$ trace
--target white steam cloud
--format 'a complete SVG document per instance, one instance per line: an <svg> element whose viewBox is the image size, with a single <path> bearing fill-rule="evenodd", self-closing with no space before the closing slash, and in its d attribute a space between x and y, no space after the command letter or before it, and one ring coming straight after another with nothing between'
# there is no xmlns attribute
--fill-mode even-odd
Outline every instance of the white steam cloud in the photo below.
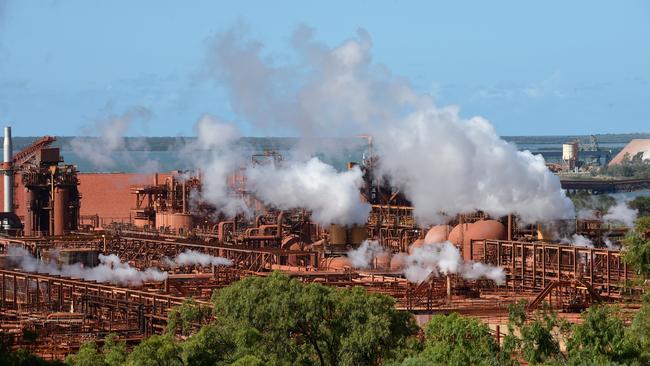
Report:
<svg viewBox="0 0 650 366"><path fill-rule="evenodd" d="M561 243L567 244L571 244L575 246L584 247L592 247L594 246L592 241L588 238L582 235L577 234L573 234L570 238L565 238L561 239Z"/></svg>
<svg viewBox="0 0 650 366"><path fill-rule="evenodd" d="M196 251L192 250L186 250L172 259L166 258L165 257L164 262L171 267L186 266L198 265L205 266L230 266L234 263L230 260L222 257L213 256Z"/></svg>
<svg viewBox="0 0 650 366"><path fill-rule="evenodd" d="M136 167L143 172L153 172L158 170L159 162L151 158L144 163L135 161L127 149L136 149L146 151L147 147L143 140L132 140L128 144L125 136L131 126L149 120L152 114L150 110L144 107L133 107L122 114L110 116L106 119L98 122L89 130L90 134L98 137L77 137L71 140L69 144L70 149L78 156L88 161L95 167L101 169L111 169L126 165Z"/></svg>
<svg viewBox="0 0 650 366"><path fill-rule="evenodd" d="M405 263L404 274L409 281L415 283L420 283L426 280L428 276L432 274L436 276L454 274L458 274L467 279L473 279L486 278L494 281L498 285L505 283L505 273L502 268L478 262L464 262L458 249L451 242L446 242L441 244L427 244L413 249L412 253L408 255L400 254Z"/></svg>
<svg viewBox="0 0 650 366"><path fill-rule="evenodd" d="M372 41L366 31L359 30L357 38L348 40L333 48L313 40L311 29L302 27L293 35L292 44L297 55L295 64L281 64L265 53L261 42L247 40L245 27L238 26L213 38L208 54L204 74L231 95L231 108L258 129L296 133L305 138L316 136L349 136L359 133L372 133L379 160L379 173L401 188L415 207L415 215L421 224L437 223L456 213L480 209L494 216L516 213L526 222L573 217L573 205L561 189L559 179L545 167L543 158L527 152L518 152L515 146L500 139L491 124L483 118L462 119L456 107L437 108L430 96L416 93L403 78L393 76L385 67L373 64L371 57ZM312 195L306 194L304 198L300 205L308 205Z"/></svg>
<svg viewBox="0 0 650 366"><path fill-rule="evenodd" d="M363 183L362 172L358 167L342 172L338 172L331 166L314 157L306 162L288 162L276 165L272 164L253 166L247 169L247 188L260 200L279 209L288 209L298 207L306 208L312 212L312 220L323 225L327 225L332 223L344 225L349 224L365 224L370 208L368 204L361 202L360 189Z"/></svg>
<svg viewBox="0 0 650 366"><path fill-rule="evenodd" d="M347 257L351 264L355 268L370 268L374 260L377 256L387 254L384 248L380 245L378 241L374 240L364 240L358 248L348 251Z"/></svg>
<svg viewBox="0 0 650 366"><path fill-rule="evenodd" d="M609 208L609 209L605 215L603 215L603 220L607 222L614 223L622 224L628 227L633 227L638 215L638 210L630 208L627 203L627 200L621 197L617 197L617 201L615 205Z"/></svg>
<svg viewBox="0 0 650 366"><path fill-rule="evenodd" d="M154 268L148 268L143 271L132 267L127 263L122 262L116 255L99 255L100 264L95 267L85 267L78 263L70 265L58 265L52 261L46 262L36 259L30 252L23 248L13 246L8 248L7 254L11 257L16 258L16 263L22 270L30 272L44 273L79 278L101 282L107 282L116 284L137 286L147 281L164 281L167 277L167 273Z"/></svg>
<svg viewBox="0 0 650 366"><path fill-rule="evenodd" d="M196 142L185 146L181 154L200 170L202 175L202 189L200 198L213 205L220 211L230 216L248 212L248 208L241 197L235 193L234 189L228 183L228 179L245 161L243 154L239 152L235 144L239 138L239 134L234 126L211 115L203 115L194 126L197 137Z"/></svg>
<svg viewBox="0 0 650 366"><path fill-rule="evenodd" d="M421 223L436 223L445 221L447 215L482 210L493 216L501 216L515 211L525 223L554 218L572 218L573 206L562 190L559 179L547 169L541 156L536 156L527 151L521 152L514 146L499 138L491 124L479 116L466 121L460 118L457 108L451 107L439 109L430 104L414 112L405 118L400 125L386 129L375 137L382 172L391 177L391 181L403 187L407 195L414 203L416 216Z"/></svg>

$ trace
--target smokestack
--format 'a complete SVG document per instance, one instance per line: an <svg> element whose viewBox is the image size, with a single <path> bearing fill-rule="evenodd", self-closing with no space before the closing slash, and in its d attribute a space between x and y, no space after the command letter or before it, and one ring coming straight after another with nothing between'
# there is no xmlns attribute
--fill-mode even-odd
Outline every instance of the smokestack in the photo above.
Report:
<svg viewBox="0 0 650 366"><path fill-rule="evenodd" d="M11 133L11 127L7 126L4 130L4 157L2 166L4 173L4 212L13 212L13 157Z"/></svg>

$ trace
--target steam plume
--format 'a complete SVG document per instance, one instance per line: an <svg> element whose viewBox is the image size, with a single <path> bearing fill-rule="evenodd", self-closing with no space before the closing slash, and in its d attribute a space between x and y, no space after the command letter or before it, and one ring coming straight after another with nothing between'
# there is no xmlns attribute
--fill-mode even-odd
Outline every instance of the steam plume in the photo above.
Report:
<svg viewBox="0 0 650 366"><path fill-rule="evenodd" d="M271 164L250 167L247 171L247 186L261 201L280 209L288 209L298 207L306 208L312 212L312 218L315 222L325 225L332 223L341 224L365 224L370 209L369 205L361 202L359 191L363 183L361 170L357 167L343 172L338 172L331 166L315 157L306 162L293 161L278 166Z"/></svg>
<svg viewBox="0 0 650 366"><path fill-rule="evenodd" d="M364 240L360 246L356 249L348 250L347 256L353 268L367 268L371 267L374 259L378 256L382 254L386 254L386 252L379 242L374 240Z"/></svg>
<svg viewBox="0 0 650 366"><path fill-rule="evenodd" d="M499 138L491 124L481 117L463 119L456 107L436 108L431 96L416 93L403 78L393 76L385 67L373 64L371 56L372 40L366 31L360 29L356 38L346 40L337 47L330 47L313 40L311 30L302 26L294 35L292 41L298 63L283 65L265 54L262 43L246 39L246 28L240 25L214 37L209 50L204 74L229 93L233 110L259 129L298 133L301 137L351 135L362 132L373 132L380 165L376 178L386 177L402 189L415 206L415 214L421 225L445 221L447 215L480 209L494 216L515 212L526 222L573 217L573 205L561 189L559 179L546 168L542 157L523 152Z"/></svg>
<svg viewBox="0 0 650 366"><path fill-rule="evenodd" d="M476 279L484 277L494 281L499 285L503 284L505 280L505 274L502 268L478 262L464 262L461 257L459 250L450 242L446 242L441 244L425 244L422 246L414 249L410 255L406 255L402 254L405 264L404 274L410 282L419 283L423 282L432 272L435 276L453 274L459 274L465 278L470 279Z"/></svg>
<svg viewBox="0 0 650 366"><path fill-rule="evenodd" d="M191 250L185 250L184 252L179 254L172 259L166 258L164 262L171 267L186 266L196 265L207 266L211 265L216 266L230 266L234 263L230 260L222 257L218 257L202 253L197 251Z"/></svg>
<svg viewBox="0 0 650 366"><path fill-rule="evenodd" d="M203 115L194 126L197 137L196 142L187 145L182 149L182 154L192 164L202 172L202 186L201 199L206 201L213 205L220 211L230 216L248 212L248 208L240 196L236 195L233 189L228 184L228 177L236 171L244 162L243 153L240 152L235 144L239 136L234 126L211 115Z"/></svg>
<svg viewBox="0 0 650 366"><path fill-rule="evenodd" d="M132 166L137 166L140 171L147 172L157 171L159 165L157 161L152 159L144 163L134 161L127 149L132 148L146 150L147 146L145 146L143 141L135 140L132 144L128 144L125 135L130 127L136 123L150 120L152 112L148 109L143 107L133 107L122 114L118 115L112 115L107 118L96 123L90 130L91 134L98 137L77 137L71 140L69 146L72 151L77 155L90 162L94 167L102 169L112 169L117 167L121 164L126 164Z"/></svg>
<svg viewBox="0 0 650 366"><path fill-rule="evenodd" d="M560 243L570 244L581 247L593 247L593 242L588 238L584 236L578 234L574 234L569 238L563 238Z"/></svg>
<svg viewBox="0 0 650 366"><path fill-rule="evenodd" d="M625 198L618 196L616 204L609 209L605 215L603 215L603 220L607 222L616 223L621 223L628 227L633 227L636 220L638 214L638 210L632 209L628 206L627 201Z"/></svg>
<svg viewBox="0 0 650 366"><path fill-rule="evenodd" d="M8 248L8 256L18 258L16 264L23 270L30 272L44 273L85 279L100 282L108 282L116 284L137 286L146 281L164 281L167 277L167 273L154 268L148 268L142 271L132 267L127 263L122 262L116 255L99 255L100 264L95 267L87 268L78 263L70 265L63 265L59 266L55 263L51 262L44 262L35 258L31 253L23 248L13 246Z"/></svg>

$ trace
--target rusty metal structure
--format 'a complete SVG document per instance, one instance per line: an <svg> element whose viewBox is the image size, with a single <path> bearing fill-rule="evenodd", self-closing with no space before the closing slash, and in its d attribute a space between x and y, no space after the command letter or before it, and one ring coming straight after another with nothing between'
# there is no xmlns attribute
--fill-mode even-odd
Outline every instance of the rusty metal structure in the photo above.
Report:
<svg viewBox="0 0 650 366"><path fill-rule="evenodd" d="M21 335L25 328L38 334L38 342L30 348L42 356L60 359L77 349L85 340L98 339L111 332L128 341L136 342L165 328L169 311L189 297L207 306L213 291L247 276L267 276L273 271L281 271L298 280L340 287L362 286L370 292L386 294L395 298L397 308L425 317L435 313L458 312L475 316L497 324L507 318L508 305L523 299L531 310L545 302L568 316L598 302L638 301L641 290L634 285L635 273L622 261L620 250L603 248L605 236L615 242L624 236L627 229L611 227L598 220L581 220L561 223L572 232L589 237L597 247L591 248L559 243L548 238L542 226L522 225L515 215L491 217L480 211L450 217L445 225L422 227L414 219L412 206L400 191L372 175L376 160L371 150L360 166L366 181L359 194L372 207L367 224L347 227L336 225L321 226L312 222L310 212L301 208L282 210L265 207L246 189L245 174L237 170L227 182L234 192L249 203L255 215L228 217L201 200L201 172L173 172L153 175L150 183L133 185L130 190L133 201L130 221L102 226L97 215L80 216L81 199L75 166L61 164L58 149L47 148L54 138L44 138L17 155L4 171L20 172L28 204L23 235L0 236L0 317L2 332L15 336L16 345L24 345ZM141 270L154 267L166 273L165 280L149 280L137 285L122 285L54 274L29 272L17 265L9 250L13 246L21 247L42 262L55 253L65 253L69 265L82 258L113 254L133 268ZM447 241L456 246L464 261L486 263L503 269L505 276L502 284L486 279L468 279L456 274L438 276L433 272L422 282L410 283L396 259L423 245ZM354 269L345 254L368 239L375 240L386 251L366 269ZM231 261L232 265L197 264L172 266L168 260L188 251ZM282 164L282 156L271 151L251 156L251 164Z"/></svg>
<svg viewBox="0 0 650 366"><path fill-rule="evenodd" d="M39 149L31 161L24 163L21 168L22 181L25 188L26 213L24 223L24 231L26 236L43 235L52 235L59 236L77 230L79 222L80 195L78 191L77 169L72 165L62 165L58 148Z"/></svg>

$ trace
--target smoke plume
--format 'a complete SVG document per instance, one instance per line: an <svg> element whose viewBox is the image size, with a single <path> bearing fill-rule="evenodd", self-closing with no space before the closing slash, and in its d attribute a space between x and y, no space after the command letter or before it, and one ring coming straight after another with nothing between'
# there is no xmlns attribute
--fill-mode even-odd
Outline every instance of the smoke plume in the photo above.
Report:
<svg viewBox="0 0 650 366"><path fill-rule="evenodd" d="M361 202L360 189L363 183L361 170L357 167L343 172L338 172L331 166L314 157L306 162L293 161L277 165L273 164L254 166L247 169L247 188L259 199L266 203L279 209L288 209L298 207L306 208L312 212L312 220L323 225L327 225L332 223L344 225L349 224L365 224L370 208L368 204Z"/></svg>
<svg viewBox="0 0 650 366"><path fill-rule="evenodd" d="M173 268L181 266L190 266L194 265L207 266L230 266L234 263L230 260L222 257L218 257L202 253L197 251L191 250L186 250L175 257L173 259L165 258L164 262L168 265Z"/></svg>
<svg viewBox="0 0 650 366"><path fill-rule="evenodd" d="M384 248L380 245L378 241L374 240L364 240L360 246L356 249L349 250L347 256L353 268L370 268L375 258L380 255L387 254Z"/></svg>
<svg viewBox="0 0 650 366"><path fill-rule="evenodd" d="M638 210L630 208L627 203L627 201L624 197L618 196L616 204L609 209L605 215L602 216L604 221L616 224L622 224L628 227L632 228L636 219L638 215Z"/></svg>
<svg viewBox="0 0 650 366"><path fill-rule="evenodd" d="M132 267L127 263L122 262L116 255L99 255L100 264L98 266L89 268L83 266L79 263L68 265L58 265L53 261L46 262L36 259L30 252L23 248L13 246L8 248L7 254L11 257L17 258L16 263L22 270L30 272L44 273L69 277L80 278L87 280L133 286L137 286L147 281L164 281L167 277L167 273L154 268L148 268L143 271Z"/></svg>
<svg viewBox="0 0 650 366"><path fill-rule="evenodd" d="M181 153L189 163L201 171L202 177L202 184L201 199L213 205L220 211L227 215L232 216L250 211L241 197L234 192L233 187L229 186L228 179L239 167L245 164L244 155L235 144L240 136L234 126L211 115L203 115L194 127L197 138L195 142L186 145Z"/></svg>
<svg viewBox="0 0 650 366"><path fill-rule="evenodd" d="M592 241L588 238L584 236L578 234L574 234L569 238L565 238L561 239L561 243L567 244L571 244L575 246L584 247L592 247L594 246Z"/></svg>
<svg viewBox="0 0 650 366"><path fill-rule="evenodd" d="M372 41L367 32L359 30L357 37L343 42L338 47L330 47L314 40L310 29L303 27L297 30L292 39L295 63L282 63L265 53L263 44L247 39L246 28L240 25L212 38L203 74L229 93L232 109L259 130L296 133L302 137L321 136L349 136L359 133L372 133L379 162L376 178L386 177L403 191L415 206L415 214L421 225L444 221L448 215L480 209L494 216L516 213L526 222L573 217L573 205L561 189L559 179L546 168L543 157L520 151L498 137L492 125L480 116L464 120L456 107L436 107L431 96L418 94L404 78L394 76L383 66L374 64L371 57Z"/></svg>
<svg viewBox="0 0 650 366"><path fill-rule="evenodd" d="M95 167L101 169L113 169L125 165L138 168L141 172L153 172L158 170L159 164L155 159L149 159L144 163L135 161L128 150L135 149L144 151L148 148L143 140L133 140L128 144L125 136L130 127L140 122L144 122L150 119L152 114L149 109L142 107L133 107L119 115L111 115L107 118L96 123L89 131L91 135L97 137L76 137L70 141L69 148L78 156L88 161Z"/></svg>
<svg viewBox="0 0 650 366"><path fill-rule="evenodd" d="M446 242L441 244L427 244L413 249L412 253L408 255L402 254L405 265L404 274L409 281L415 283L421 283L431 274L436 276L454 274L458 274L467 279L471 279L486 278L494 281L498 285L505 283L505 273L502 268L478 262L464 262L458 249L451 242Z"/></svg>

